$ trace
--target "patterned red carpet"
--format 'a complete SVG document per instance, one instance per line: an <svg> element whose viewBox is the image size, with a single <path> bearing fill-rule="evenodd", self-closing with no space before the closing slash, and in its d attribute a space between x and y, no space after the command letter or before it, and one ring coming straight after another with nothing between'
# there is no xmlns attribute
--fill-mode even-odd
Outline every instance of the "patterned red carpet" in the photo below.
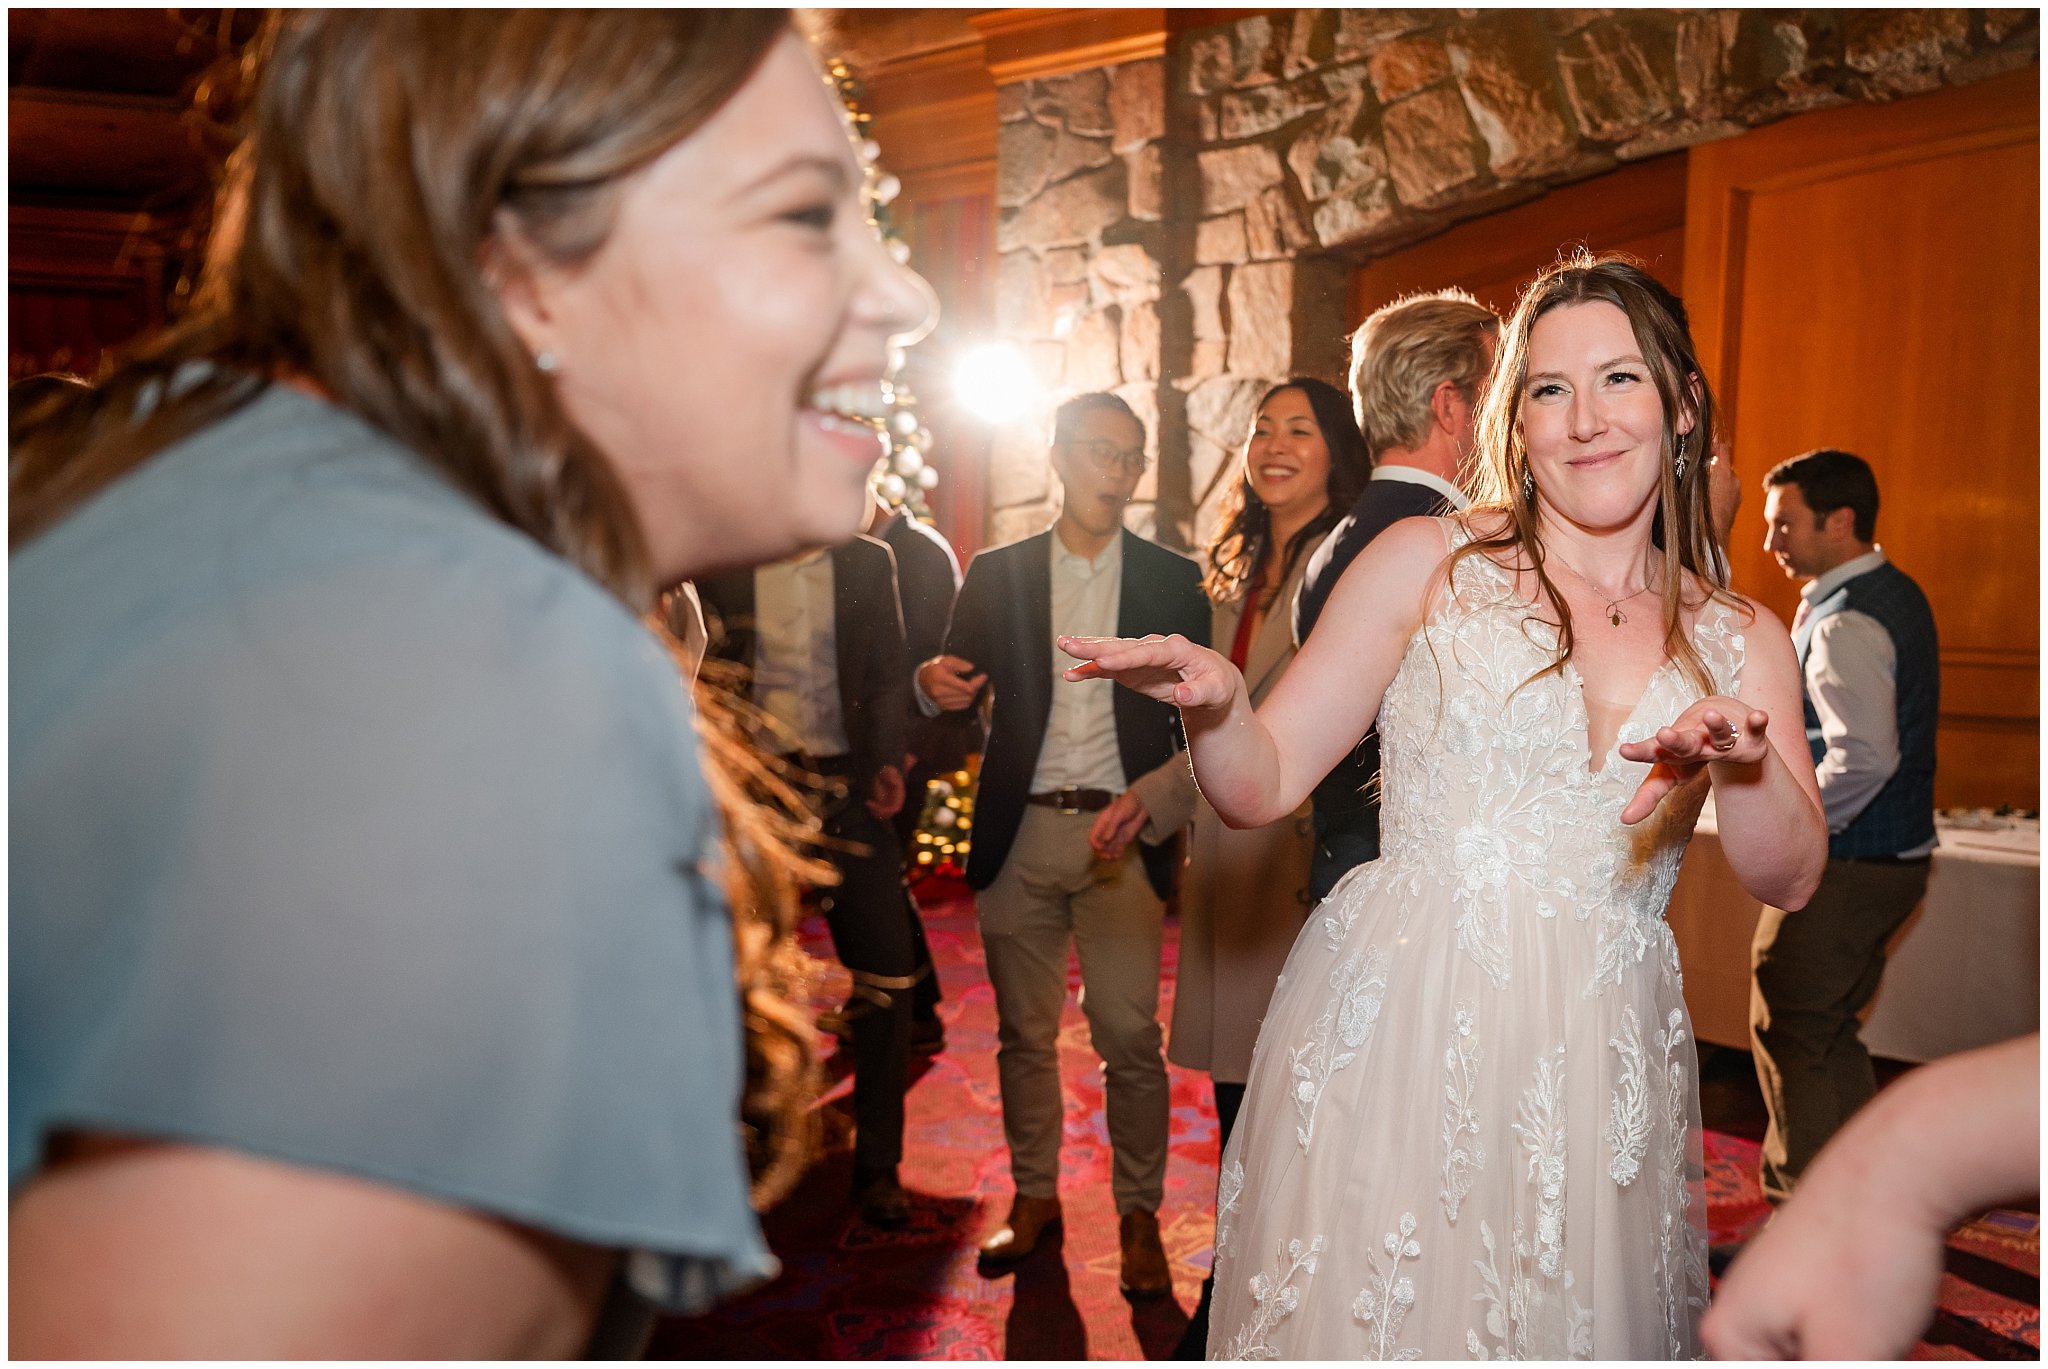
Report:
<svg viewBox="0 0 2048 1369"><path fill-rule="evenodd" d="M995 1075L996 1021L969 898L961 887L933 888L919 888L944 993L945 1050L921 1065L909 1096L904 1183L913 1196L913 1221L906 1230L882 1234L853 1221L847 1202L850 1168L843 1077L826 1099L829 1151L799 1188L765 1219L768 1239L786 1266L781 1279L705 1319L663 1323L649 1358L814 1359L1134 1359L1167 1357L1179 1338L1209 1267L1216 1160L1216 1130L1205 1076L1172 1068L1173 1139L1161 1225L1175 1280L1173 1299L1146 1305L1126 1302L1117 1286L1117 1223L1108 1183L1109 1158L1099 1066L1071 991L1060 1043L1068 1096L1062 1176L1065 1233L1011 1274L986 1279L976 1270L976 1243L1006 1213L1010 1189ZM2039 1358L2038 1216L2000 1211L1970 1226L1952 1242L1940 1314L1917 1358ZM1766 1211L1755 1185L1756 1145L1738 1137L1710 1131L1707 1146L1709 1220L1716 1245L1740 1240L1760 1224ZM1168 921L1161 1019L1168 1018L1177 956L1177 927ZM830 963L817 988L820 1008L843 1001L847 977ZM830 956L821 921L804 929L814 954Z"/></svg>

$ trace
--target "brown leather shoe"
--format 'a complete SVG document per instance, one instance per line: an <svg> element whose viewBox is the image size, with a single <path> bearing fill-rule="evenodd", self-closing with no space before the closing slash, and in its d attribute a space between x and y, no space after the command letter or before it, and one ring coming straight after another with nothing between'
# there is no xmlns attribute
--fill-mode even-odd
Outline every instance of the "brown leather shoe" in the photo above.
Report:
<svg viewBox="0 0 2048 1369"><path fill-rule="evenodd" d="M1016 1263L1032 1254L1045 1232L1061 1224L1061 1210L1058 1198L1038 1198L1019 1194L1015 1199L1006 1223L985 1239L980 1248L980 1258L983 1263L1000 1266Z"/></svg>
<svg viewBox="0 0 2048 1369"><path fill-rule="evenodd" d="M1171 1291L1171 1276L1161 1241L1156 1215L1150 1211L1139 1209L1124 1213L1120 1221L1121 1288L1130 1299L1139 1300L1159 1298Z"/></svg>

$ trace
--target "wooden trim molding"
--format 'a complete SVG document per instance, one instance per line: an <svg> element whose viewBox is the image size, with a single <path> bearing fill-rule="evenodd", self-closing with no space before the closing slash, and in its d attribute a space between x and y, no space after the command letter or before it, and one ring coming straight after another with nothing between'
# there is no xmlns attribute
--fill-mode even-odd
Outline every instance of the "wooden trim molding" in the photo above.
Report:
<svg viewBox="0 0 2048 1369"><path fill-rule="evenodd" d="M987 73L984 44L976 40L890 59L862 73L871 107L919 105L990 92L992 83Z"/></svg>
<svg viewBox="0 0 2048 1369"><path fill-rule="evenodd" d="M2024 648L1983 647L1966 647L1941 650L1940 659L1944 667L1966 667L2032 671L2039 669L2039 652Z"/></svg>
<svg viewBox="0 0 2048 1369"><path fill-rule="evenodd" d="M1168 11L1164 9L1003 9L969 17L969 21L982 34L988 71L999 86L1163 56L1168 43Z"/></svg>
<svg viewBox="0 0 2048 1369"><path fill-rule="evenodd" d="M126 282L143 281L153 290L161 286L167 247L163 237L169 229L162 219L146 212L121 212L27 205L9 206L9 282L126 288Z"/></svg>

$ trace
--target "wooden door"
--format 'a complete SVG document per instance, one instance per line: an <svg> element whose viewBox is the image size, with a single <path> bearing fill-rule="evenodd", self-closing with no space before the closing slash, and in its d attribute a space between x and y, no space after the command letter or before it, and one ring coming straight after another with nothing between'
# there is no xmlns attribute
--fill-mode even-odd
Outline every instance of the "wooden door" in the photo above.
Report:
<svg viewBox="0 0 2048 1369"><path fill-rule="evenodd" d="M1823 445L1854 451L1872 464L1881 490L1878 542L1930 595L1941 635L1942 701L1936 796L1938 805L2038 805L2039 290L2038 67L2024 73L1881 106L1859 106L1805 116L1690 151L1684 291L1703 361L1726 410L1745 498L1731 549L1735 585L1790 619L1797 591L1763 550L1761 477L1776 462Z"/></svg>

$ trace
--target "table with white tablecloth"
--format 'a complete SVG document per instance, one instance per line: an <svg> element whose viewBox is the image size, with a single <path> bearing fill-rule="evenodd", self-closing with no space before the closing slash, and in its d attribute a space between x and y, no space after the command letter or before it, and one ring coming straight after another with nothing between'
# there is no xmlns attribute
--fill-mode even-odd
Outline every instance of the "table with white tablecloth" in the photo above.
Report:
<svg viewBox="0 0 2048 1369"><path fill-rule="evenodd" d="M2039 1029L2039 822L1978 817L1938 823L1939 840L1925 900L1893 940L1883 981L1861 1031L1862 1041L1875 1056L1918 1063ZM1668 913L1679 946L1687 1002L1699 1040L1747 1048L1751 944L1761 905L1742 890L1723 855L1710 801L1687 853Z"/></svg>

